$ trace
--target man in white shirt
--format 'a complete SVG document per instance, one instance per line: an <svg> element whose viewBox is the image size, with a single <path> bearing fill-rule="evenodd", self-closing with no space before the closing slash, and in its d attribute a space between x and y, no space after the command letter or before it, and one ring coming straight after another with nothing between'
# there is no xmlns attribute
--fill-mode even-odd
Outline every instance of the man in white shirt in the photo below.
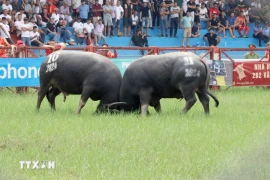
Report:
<svg viewBox="0 0 270 180"><path fill-rule="evenodd" d="M18 38L21 34L21 26L24 22L23 23L22 15L20 14L18 14L17 18L18 16L18 20L16 21L15 22L16 32Z"/></svg>
<svg viewBox="0 0 270 180"><path fill-rule="evenodd" d="M24 18L24 22L21 26L22 33L21 36L23 43L27 46L31 46L30 39L30 33L33 29L29 23L28 24L28 19L26 18Z"/></svg>
<svg viewBox="0 0 270 180"><path fill-rule="evenodd" d="M15 16L15 20L18 20L18 15L21 14L22 16L22 21L26 16L24 13L24 9L22 7L19 12L16 12Z"/></svg>
<svg viewBox="0 0 270 180"><path fill-rule="evenodd" d="M43 43L45 39L45 33L42 29L38 28L38 26L36 22L35 23L35 19L36 18L32 17L30 19L29 25L30 24L33 29L35 25L37 28L37 32L39 33L40 39Z"/></svg>
<svg viewBox="0 0 270 180"><path fill-rule="evenodd" d="M114 6L115 18L116 22L115 20L115 27L117 30L117 35L119 35L120 29L120 22L123 17L124 13L124 11L121 5L121 4L120 0L118 0L116 6Z"/></svg>
<svg viewBox="0 0 270 180"><path fill-rule="evenodd" d="M84 26L82 22L81 23L81 19L82 18L78 17L76 22L74 22L73 27L74 32L76 36L77 42L77 44L82 44L83 46L83 40L84 36L83 31Z"/></svg>
<svg viewBox="0 0 270 180"><path fill-rule="evenodd" d="M92 44L93 31L94 27L92 23L91 24L91 19L88 19L86 23L85 22L83 26L84 32L84 33L89 41L90 42L89 45L93 45Z"/></svg>
<svg viewBox="0 0 270 180"><path fill-rule="evenodd" d="M34 26L33 29L33 31L30 31L30 36L31 46L40 46L43 44L39 41L40 37L40 34L39 34L37 26Z"/></svg>
<svg viewBox="0 0 270 180"><path fill-rule="evenodd" d="M5 17L2 18L2 23L0 23L0 31L1 37L5 38L8 42L9 44L13 44L12 43L10 39L10 32L9 34L10 29L9 24L8 26L7 21Z"/></svg>
<svg viewBox="0 0 270 180"><path fill-rule="evenodd" d="M7 11L7 12L11 14L11 13L13 9L12 10L12 5L10 4L10 0L6 0L6 4L5 2L2 6L2 9L6 9Z"/></svg>
<svg viewBox="0 0 270 180"><path fill-rule="evenodd" d="M201 3L200 12L200 20L207 20L208 16L208 11L206 7L205 8L205 3Z"/></svg>
<svg viewBox="0 0 270 180"><path fill-rule="evenodd" d="M60 16L59 11L58 7L57 9L56 7L54 10L54 14L53 12L51 18L54 18L54 22L56 25L59 21Z"/></svg>

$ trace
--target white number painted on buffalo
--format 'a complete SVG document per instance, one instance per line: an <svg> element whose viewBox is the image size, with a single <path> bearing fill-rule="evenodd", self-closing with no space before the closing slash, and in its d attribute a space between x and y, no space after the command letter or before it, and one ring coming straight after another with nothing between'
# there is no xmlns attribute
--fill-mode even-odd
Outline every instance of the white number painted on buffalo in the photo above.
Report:
<svg viewBox="0 0 270 180"><path fill-rule="evenodd" d="M46 72L51 72L57 69L57 60L59 56L59 53L54 53L49 55L49 59L47 63L47 67L46 65L47 69Z"/></svg>
<svg viewBox="0 0 270 180"><path fill-rule="evenodd" d="M185 65L185 66L190 65L194 65L194 61L193 61L192 57L184 57Z"/></svg>
<svg viewBox="0 0 270 180"><path fill-rule="evenodd" d="M200 70L195 69L191 68L187 69L185 69L185 77L200 77Z"/></svg>

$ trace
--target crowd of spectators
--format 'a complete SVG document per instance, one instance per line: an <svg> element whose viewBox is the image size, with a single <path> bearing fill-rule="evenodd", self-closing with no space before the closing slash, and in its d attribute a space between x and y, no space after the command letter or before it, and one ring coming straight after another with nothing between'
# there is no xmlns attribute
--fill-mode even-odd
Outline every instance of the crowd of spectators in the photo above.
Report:
<svg viewBox="0 0 270 180"><path fill-rule="evenodd" d="M205 39L209 39L208 35L214 33L219 38L224 37L228 37L227 30L232 38L242 37L247 39L249 30L254 31L253 37L258 38L259 46L262 46L262 42L268 43L270 35L270 29L268 25L270 17L269 0L180 0L176 1L170 0L79 0L0 0L0 29L1 37L6 39L8 43L12 43L9 35L14 34L23 41L24 45L41 46L45 43L45 35L49 36L50 40L54 40L57 44L61 42L67 45L74 44L84 44L85 40L89 44L98 45L102 42L106 45L106 37L115 36L125 36L132 37L132 42L139 46L146 45L147 37L149 37L149 28L153 29L158 28L161 32L156 36L177 38L177 32L179 28L184 28L182 45L186 44L188 47L189 38L197 38L201 36L200 31L200 23L205 20L210 33L205 35ZM75 40L71 39L72 34L67 26L72 26L75 34ZM249 23L253 22L257 23L254 29L250 29ZM141 36L144 38L136 38L136 34ZM119 26L123 22L123 29ZM141 40L138 42L133 42L136 40ZM237 29L238 33L235 33Z"/></svg>

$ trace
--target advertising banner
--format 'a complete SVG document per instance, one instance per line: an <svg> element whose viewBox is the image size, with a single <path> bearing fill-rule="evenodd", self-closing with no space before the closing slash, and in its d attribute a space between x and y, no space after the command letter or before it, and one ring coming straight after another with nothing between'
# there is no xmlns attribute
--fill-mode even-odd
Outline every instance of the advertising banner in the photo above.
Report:
<svg viewBox="0 0 270 180"><path fill-rule="evenodd" d="M233 74L233 85L236 86L253 86L270 85L270 62L256 61L250 61L246 62L236 62L234 63Z"/></svg>

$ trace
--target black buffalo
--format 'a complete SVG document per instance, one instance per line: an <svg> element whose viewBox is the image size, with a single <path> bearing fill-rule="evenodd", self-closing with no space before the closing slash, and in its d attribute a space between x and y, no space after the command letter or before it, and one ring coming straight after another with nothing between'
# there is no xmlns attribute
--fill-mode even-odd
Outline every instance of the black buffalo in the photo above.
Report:
<svg viewBox="0 0 270 180"><path fill-rule="evenodd" d="M126 111L136 111L141 110L142 115L148 113L148 105L153 106L158 113L161 109L160 102L160 98L185 98L186 104L182 112L187 113L197 100L195 94L197 94L204 108L205 114L209 113L209 95L216 101L216 108L219 104L219 102L215 96L208 92L208 89L210 73L206 64L196 54L189 52L177 52L175 53L170 53L156 56L152 55L143 57L132 63L125 71L120 90L120 101L128 104L122 107Z"/></svg>
<svg viewBox="0 0 270 180"><path fill-rule="evenodd" d="M109 104L119 101L119 93L122 77L120 72L116 65L107 58L95 53L71 51L56 51L48 56L42 64L40 68L40 89L38 94L37 109L39 109L43 98L46 96L50 104L52 109L55 109L55 97L62 92L65 96L69 94L81 94L81 97L77 113L79 113L86 103L89 97L90 98L95 101L100 100L99 104L96 111L99 112L104 112Z"/></svg>

